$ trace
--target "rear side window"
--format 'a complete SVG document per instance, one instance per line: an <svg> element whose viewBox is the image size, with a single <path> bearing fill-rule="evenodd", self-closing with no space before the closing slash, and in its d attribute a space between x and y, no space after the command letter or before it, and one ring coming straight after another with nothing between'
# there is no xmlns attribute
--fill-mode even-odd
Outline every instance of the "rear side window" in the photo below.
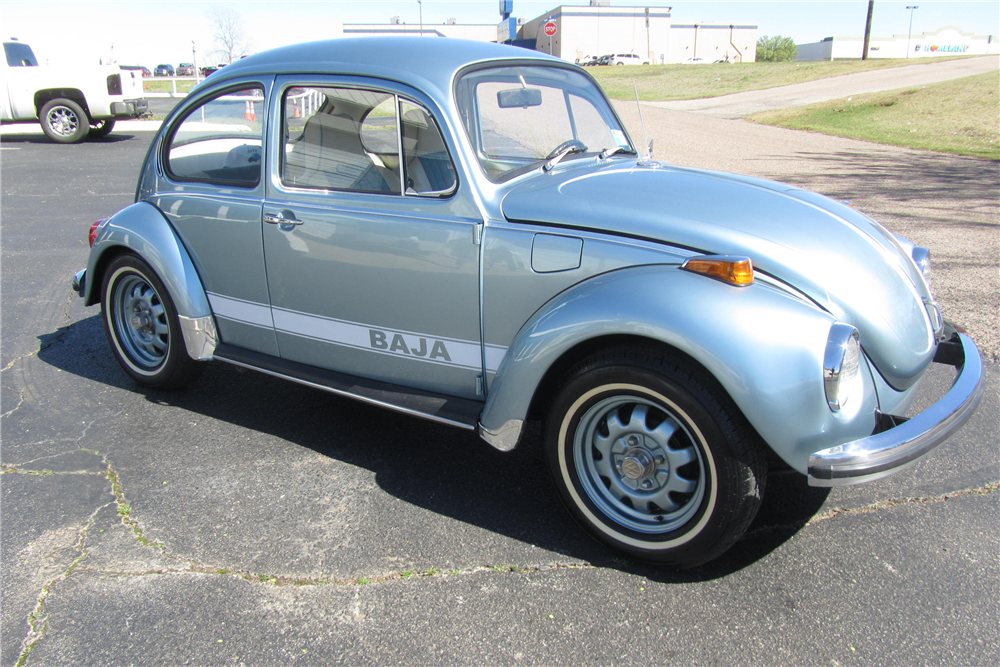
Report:
<svg viewBox="0 0 1000 667"><path fill-rule="evenodd" d="M12 42L8 43L4 43L4 50L8 66L12 67L31 66L38 66L38 62L29 46L25 44Z"/></svg>
<svg viewBox="0 0 1000 667"><path fill-rule="evenodd" d="M254 187L260 182L262 165L262 147L264 108L264 93L262 88L253 88L228 91L203 103L187 113L170 136L166 162L168 174L175 180L242 187Z"/></svg>

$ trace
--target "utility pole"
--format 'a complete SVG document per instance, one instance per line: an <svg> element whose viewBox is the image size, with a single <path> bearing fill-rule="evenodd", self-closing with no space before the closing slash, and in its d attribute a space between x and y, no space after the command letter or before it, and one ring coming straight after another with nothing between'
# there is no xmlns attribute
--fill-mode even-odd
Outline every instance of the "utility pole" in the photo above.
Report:
<svg viewBox="0 0 1000 667"><path fill-rule="evenodd" d="M421 0L417 0L418 2L419 13L420 29L420 34L421 38L423 36L422 21L422 4Z"/></svg>
<svg viewBox="0 0 1000 667"><path fill-rule="evenodd" d="M912 34L912 26L913 20L914 10L919 8L919 6L908 6L905 8L911 12L908 34L907 49L907 53L906 58L910 58L910 41Z"/></svg>
<svg viewBox="0 0 1000 667"><path fill-rule="evenodd" d="M196 47L195 42L196 41L192 40L192 57L196 86L199 82L199 71L197 58L196 53Z"/></svg>
<svg viewBox="0 0 1000 667"><path fill-rule="evenodd" d="M863 46L862 60L867 60L869 51L870 36L874 5L874 0L869 0L867 18Z"/></svg>

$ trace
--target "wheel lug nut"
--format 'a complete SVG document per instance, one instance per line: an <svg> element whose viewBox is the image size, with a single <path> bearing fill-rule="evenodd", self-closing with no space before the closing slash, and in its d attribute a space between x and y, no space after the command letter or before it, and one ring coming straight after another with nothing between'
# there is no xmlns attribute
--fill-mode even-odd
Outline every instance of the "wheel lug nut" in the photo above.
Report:
<svg viewBox="0 0 1000 667"><path fill-rule="evenodd" d="M661 465L665 462L665 458L662 456L656 456L655 459L654 459L657 465Z"/></svg>
<svg viewBox="0 0 1000 667"><path fill-rule="evenodd" d="M627 444L631 447L636 447L639 443L638 438L635 436L630 436L627 440Z"/></svg>
<svg viewBox="0 0 1000 667"><path fill-rule="evenodd" d="M647 489L651 489L652 485L651 481L647 480L642 483L642 488Z"/></svg>

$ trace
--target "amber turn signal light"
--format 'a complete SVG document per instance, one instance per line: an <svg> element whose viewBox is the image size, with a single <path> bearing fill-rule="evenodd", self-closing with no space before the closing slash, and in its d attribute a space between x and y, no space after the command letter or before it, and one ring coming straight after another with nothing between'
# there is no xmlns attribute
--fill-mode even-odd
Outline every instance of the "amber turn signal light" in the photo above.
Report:
<svg viewBox="0 0 1000 667"><path fill-rule="evenodd" d="M746 257L720 256L701 256L691 258L685 261L681 268L690 271L711 277L733 285L742 286L749 285L754 282L754 273L751 260Z"/></svg>

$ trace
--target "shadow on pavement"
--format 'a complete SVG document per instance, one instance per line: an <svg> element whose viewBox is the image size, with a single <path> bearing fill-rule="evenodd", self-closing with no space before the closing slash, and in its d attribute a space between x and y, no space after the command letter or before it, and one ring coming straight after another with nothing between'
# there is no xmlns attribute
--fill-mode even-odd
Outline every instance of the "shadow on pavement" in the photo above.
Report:
<svg viewBox="0 0 1000 667"><path fill-rule="evenodd" d="M733 573L768 555L802 528L824 503L828 490L808 487L803 475L776 469L769 480L761 510L744 538L722 557L705 566L677 573L630 560L590 539L563 508L549 478L537 431L531 432L516 450L503 454L482 441L473 433L392 412L220 362L209 364L201 378L186 390L171 392L148 390L134 384L119 368L107 346L99 314L38 338L43 342L37 356L47 364L89 380L136 392L154 404L170 406L280 438L328 457L372 471L379 487L390 495L418 507L576 559L637 574L661 582L706 581Z"/></svg>
<svg viewBox="0 0 1000 667"><path fill-rule="evenodd" d="M0 135L0 143L13 143L48 144L54 146L71 146L74 144L62 144L52 141L43 133L39 130L37 134L6 134ZM135 139L135 135L116 133L102 137L85 139L83 143L101 143L112 144Z"/></svg>

